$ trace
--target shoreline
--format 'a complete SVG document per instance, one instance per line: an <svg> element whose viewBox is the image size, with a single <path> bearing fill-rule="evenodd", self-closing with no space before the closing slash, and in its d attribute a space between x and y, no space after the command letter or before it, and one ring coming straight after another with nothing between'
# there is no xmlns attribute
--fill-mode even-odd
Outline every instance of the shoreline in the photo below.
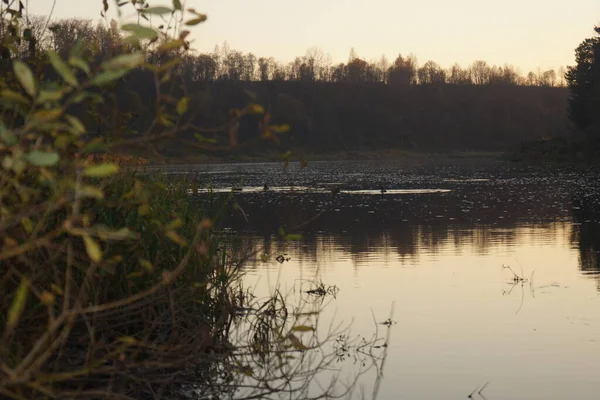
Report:
<svg viewBox="0 0 600 400"><path fill-rule="evenodd" d="M463 161L494 162L503 162L504 152L483 151L427 152L389 150L385 151L369 150L371 151L343 151L327 153L312 153L300 154L294 153L286 160L291 164L299 163L303 161L309 162L346 162L361 161L410 163ZM271 153L264 156L243 155L238 157L220 157L202 156L177 158L173 157L166 158L165 162L149 159L147 164L126 164L127 167L145 167L149 168L172 167L196 165L256 164L269 163L285 163L280 154Z"/></svg>

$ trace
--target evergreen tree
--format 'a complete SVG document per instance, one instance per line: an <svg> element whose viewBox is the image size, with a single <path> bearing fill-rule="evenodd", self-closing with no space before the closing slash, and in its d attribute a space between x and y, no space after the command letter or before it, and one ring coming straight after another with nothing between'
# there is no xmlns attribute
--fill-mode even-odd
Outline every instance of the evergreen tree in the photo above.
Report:
<svg viewBox="0 0 600 400"><path fill-rule="evenodd" d="M598 36L586 39L575 49L576 61L577 65L568 67L567 72L565 77L567 81L570 92L569 107L569 118L577 127L584 130L589 129L594 132L600 133L600 121L600 26L596 26L594 30Z"/></svg>

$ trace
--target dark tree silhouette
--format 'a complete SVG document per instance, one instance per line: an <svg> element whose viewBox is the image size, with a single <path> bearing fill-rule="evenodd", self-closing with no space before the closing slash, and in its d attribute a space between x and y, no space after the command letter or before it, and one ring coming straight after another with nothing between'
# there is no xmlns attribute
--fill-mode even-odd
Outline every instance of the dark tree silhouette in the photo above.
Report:
<svg viewBox="0 0 600 400"><path fill-rule="evenodd" d="M570 92L569 107L569 118L577 127L584 130L590 129L597 134L600 130L600 26L593 28L598 36L586 39L575 49L576 65L568 67L567 71L566 78Z"/></svg>

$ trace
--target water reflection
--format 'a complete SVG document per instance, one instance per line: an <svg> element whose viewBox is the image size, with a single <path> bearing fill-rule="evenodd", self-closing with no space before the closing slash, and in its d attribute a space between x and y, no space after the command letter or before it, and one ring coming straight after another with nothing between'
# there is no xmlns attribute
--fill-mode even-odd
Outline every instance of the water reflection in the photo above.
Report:
<svg viewBox="0 0 600 400"><path fill-rule="evenodd" d="M572 245L579 249L579 262L581 270L586 274L595 275L600 275L600 204L595 191L578 191L573 197L573 205L572 210L574 223L572 228L571 239Z"/></svg>
<svg viewBox="0 0 600 400"><path fill-rule="evenodd" d="M580 193L571 195L566 191L550 191L543 187L512 187L510 191L478 186L448 192L377 196L332 196L328 194L280 194L276 193L233 196L245 214L233 211L221 224L237 232L246 232L238 238L236 248L241 252L260 247L268 254L279 252L288 245L275 233L281 228L288 233L302 233L302 240L295 244L303 262L310 264L335 252L335 256L350 259L358 266L365 264L377 253L393 256L403 264L417 265L421 257L445 253L487 255L492 249L517 247L525 243L540 244L558 244L568 240L571 246L579 250L579 267L584 274L600 276L600 210L594 197Z"/></svg>
<svg viewBox="0 0 600 400"><path fill-rule="evenodd" d="M374 195L341 192L335 195L326 191L234 193L228 213L220 223L221 232L231 232L231 251L239 255L257 252L246 264L246 283L257 290L276 286L295 294L299 283L314 278L340 289L318 318L326 325L332 320L352 321L354 329L365 335L372 334L373 320L382 321L389 315L390 304L396 304L397 325L393 331L382 381L373 376L364 382L366 394L379 384L379 399L409 399L465 398L475 388L490 382L483 395L490 399L594 399L597 392L596 368L600 353L598 338L600 331L598 284L600 277L600 221L598 189L591 180L576 173L540 171L433 169L416 173L379 165L372 167L351 165L336 170L331 167L302 172L302 176L268 174L272 187L341 185L354 191L376 188L382 185L394 190L440 188L441 192L405 192ZM244 171L246 184L259 188L266 170ZM284 234L302 234L302 240L287 241L277 234L280 227ZM208 203L207 195L194 195L194 201ZM233 176L220 183L222 187L234 186ZM262 254L272 256L264 262Z"/></svg>

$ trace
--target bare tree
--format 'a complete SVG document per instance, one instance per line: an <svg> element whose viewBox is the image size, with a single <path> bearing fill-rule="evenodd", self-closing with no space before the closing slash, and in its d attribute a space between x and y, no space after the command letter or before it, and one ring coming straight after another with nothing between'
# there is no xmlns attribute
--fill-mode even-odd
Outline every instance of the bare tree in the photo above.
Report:
<svg viewBox="0 0 600 400"><path fill-rule="evenodd" d="M540 77L540 85L543 86L554 87L556 84L556 71L552 70L548 70L544 72L543 72Z"/></svg>
<svg viewBox="0 0 600 400"><path fill-rule="evenodd" d="M473 84L480 85L486 84L489 82L490 68L486 62L481 60L477 60L472 63L470 67L471 78Z"/></svg>
<svg viewBox="0 0 600 400"><path fill-rule="evenodd" d="M377 68L381 71L381 82L386 83L388 82L388 73L390 66L390 65L389 61L385 55L382 55L377 64Z"/></svg>
<svg viewBox="0 0 600 400"><path fill-rule="evenodd" d="M472 84L471 76L469 70L461 68L459 64L455 63L450 69L447 74L447 82L453 84Z"/></svg>
<svg viewBox="0 0 600 400"><path fill-rule="evenodd" d="M562 87L566 87L567 85L566 79L565 76L567 72L566 68L564 66L560 66L558 69L557 74L557 86Z"/></svg>

